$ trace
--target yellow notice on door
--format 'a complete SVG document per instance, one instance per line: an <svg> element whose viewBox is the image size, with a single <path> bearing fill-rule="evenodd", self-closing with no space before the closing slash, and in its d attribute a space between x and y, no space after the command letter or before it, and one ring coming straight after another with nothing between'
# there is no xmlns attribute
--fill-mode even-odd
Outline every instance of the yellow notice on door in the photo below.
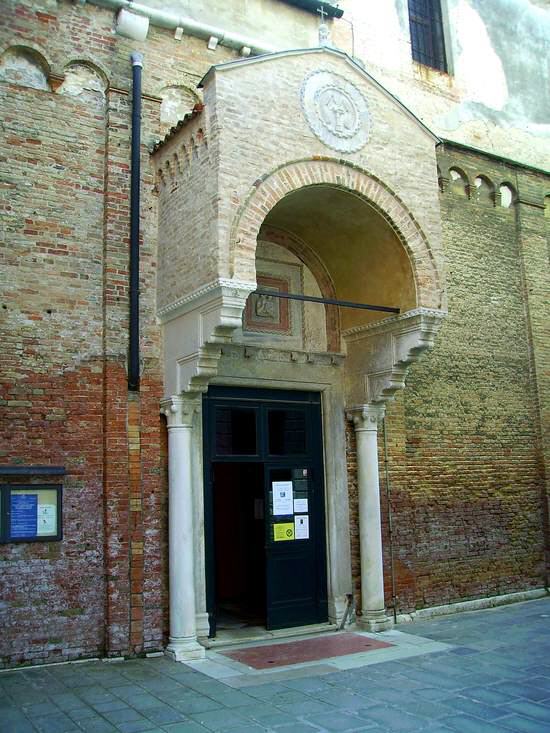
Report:
<svg viewBox="0 0 550 733"><path fill-rule="evenodd" d="M283 541L294 540L294 523L279 523L273 525L274 537L274 541Z"/></svg>

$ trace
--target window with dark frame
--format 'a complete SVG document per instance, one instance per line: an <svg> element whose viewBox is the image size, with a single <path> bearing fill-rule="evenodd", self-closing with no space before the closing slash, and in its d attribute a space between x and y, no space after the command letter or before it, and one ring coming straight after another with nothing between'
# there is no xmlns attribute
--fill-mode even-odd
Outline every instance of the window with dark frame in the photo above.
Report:
<svg viewBox="0 0 550 733"><path fill-rule="evenodd" d="M408 0L409 20L413 59L422 64L447 73L447 66L444 41L442 16L440 0Z"/></svg>

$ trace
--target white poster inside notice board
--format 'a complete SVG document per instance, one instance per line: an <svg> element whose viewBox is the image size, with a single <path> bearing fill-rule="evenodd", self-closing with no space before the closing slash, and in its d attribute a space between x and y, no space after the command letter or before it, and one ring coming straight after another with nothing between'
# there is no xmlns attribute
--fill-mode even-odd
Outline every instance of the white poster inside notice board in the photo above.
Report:
<svg viewBox="0 0 550 733"><path fill-rule="evenodd" d="M273 515L293 515L293 488L292 481L272 481L273 501Z"/></svg>

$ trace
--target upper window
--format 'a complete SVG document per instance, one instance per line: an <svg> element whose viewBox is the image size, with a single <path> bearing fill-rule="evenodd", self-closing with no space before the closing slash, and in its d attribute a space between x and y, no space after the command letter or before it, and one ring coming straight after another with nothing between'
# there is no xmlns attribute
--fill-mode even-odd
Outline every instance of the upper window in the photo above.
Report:
<svg viewBox="0 0 550 733"><path fill-rule="evenodd" d="M447 71L440 0L408 0L410 30L412 49L412 56L414 60L420 63L442 71Z"/></svg>

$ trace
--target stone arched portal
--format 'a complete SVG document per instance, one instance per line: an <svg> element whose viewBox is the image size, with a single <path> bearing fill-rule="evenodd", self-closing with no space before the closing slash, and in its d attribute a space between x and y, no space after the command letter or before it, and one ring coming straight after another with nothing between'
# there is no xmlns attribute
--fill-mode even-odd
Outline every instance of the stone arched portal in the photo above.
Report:
<svg viewBox="0 0 550 733"><path fill-rule="evenodd" d="M211 384L316 390L322 393L326 460L329 611L332 621L342 616L344 590L351 590L344 434L345 417L353 421L357 433L363 622L370 629L385 628L389 622L384 607L376 435L385 402L403 387L409 365L431 346L446 309L433 136L392 98L354 66L355 82L384 126L373 125L368 172L362 151L338 159L321 152L322 146L293 110L298 98L287 99L285 110L294 127L291 134L282 123L276 149L271 143L272 100L253 98L256 107L266 104L266 112L239 119L239 126L230 125L230 115L262 81L265 59L230 65L233 84L218 67L216 85L205 82L205 116L194 115L173 131L155 154L160 198L159 311L165 346L165 398L162 405L169 427L170 507L170 651L176 659L194 658L204 653L196 640L207 633L204 580L204 549L202 489L202 442L200 396ZM384 291L403 312L394 317L341 317L341 340L333 340L325 353L240 341L243 312L248 298L256 287L256 247L263 228L292 228L292 216L307 209L312 218L330 208L332 198L337 206L353 210L352 252L340 243L341 255L362 264L374 253L388 255L397 266L376 278L360 267L351 268L348 278L341 270L327 238L310 237L305 229L293 232L309 249L327 275L335 297L371 302L378 282L400 273ZM288 86L277 85L286 71L300 81L319 61L306 52L298 64L286 54L275 58L281 74L269 87L272 94L288 95ZM350 61L326 50L323 63L339 71ZM191 159L179 154L199 139L204 142ZM246 127L259 119L266 129L250 132ZM298 158L297 147L307 155ZM401 142L394 140L398 127Z"/></svg>
<svg viewBox="0 0 550 733"><path fill-rule="evenodd" d="M254 256L257 236L264 219L283 198L303 189L317 186L330 187L343 191L362 200L379 213L395 233L410 259L417 292L417 306L440 310L445 306L444 279L443 274L438 266L430 243L412 214L397 194L375 176L367 171L344 160L319 157L315 159L305 159L289 162L256 180L251 188L234 221L231 231L229 247L229 265L230 277L239 280L253 279L255 272Z"/></svg>
<svg viewBox="0 0 550 733"><path fill-rule="evenodd" d="M176 658L190 658L203 652L194 637L207 635L204 581L204 538L197 535L197 527L202 527L200 445L200 395L210 383L246 386L262 385L321 390L325 401L325 443L342 451L340 459L327 454L327 505L329 565L329 607L334 622L343 612L344 584L349 591L349 541L343 433L346 415L356 429L361 540L363 624L374 631L388 627L384 604L377 455L377 427L384 413L384 403L403 387L409 365L431 346L441 321L444 294L428 241L401 202L375 179L335 161L305 161L288 166L306 184L294 189L283 169L278 177L288 183L276 187L268 176L265 189L250 197L234 224L232 258L234 277L221 280L186 300L187 312L165 322L168 333L173 327L186 339L180 319L194 324L204 340L193 354L180 354L177 361L190 376L185 383L178 375L179 394L163 402L170 433L170 454L180 458L171 462L171 485L180 485L178 496L188 504L185 510L171 512L173 542L171 567L172 587L188 586L180 598L171 592L174 607L171 618L189 619L189 627L172 634L171 650ZM261 231L287 248L314 270L323 294L336 298L354 291L360 300L377 301L361 280L362 264L358 258L368 260L369 238L379 239L383 230L394 251L385 253L394 259L395 282L384 285L387 298L405 311L397 317L366 311L365 321L342 329L343 341L329 340L332 355L310 355L289 349L286 361L279 354L275 368L264 355L266 344L239 346L238 335L247 298L256 286L256 243ZM348 270L356 275L345 278L335 276L322 242L309 241L300 247L277 235L277 223L291 226L302 203L309 211L302 218L320 219L328 197L333 199L333 220L338 222L345 202L353 207L355 234L362 235L359 213L363 207L367 218L362 238L349 242L345 255L356 262ZM294 195L297 203L280 207L281 202L290 201ZM313 205L316 196L320 197L316 216ZM336 236L329 229L325 237ZM193 548L200 548L194 560Z"/></svg>

